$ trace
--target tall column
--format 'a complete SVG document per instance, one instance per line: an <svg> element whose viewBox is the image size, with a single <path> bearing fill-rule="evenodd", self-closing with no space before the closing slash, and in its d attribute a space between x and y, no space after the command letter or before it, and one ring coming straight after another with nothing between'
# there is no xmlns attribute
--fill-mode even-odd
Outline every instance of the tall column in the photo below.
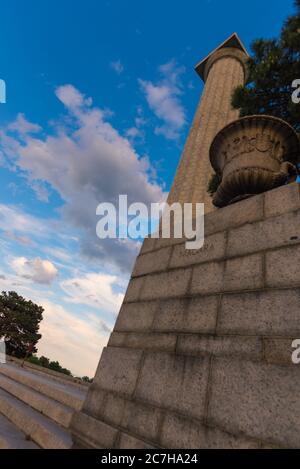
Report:
<svg viewBox="0 0 300 469"><path fill-rule="evenodd" d="M239 85L244 84L246 75L246 63L248 55L238 36L235 33L196 66L196 70L205 83L204 89L185 146L168 199L168 203L179 202L196 202L205 203L205 213L213 210L211 198L207 191L209 180L213 172L209 159L209 148L214 137L225 125L239 117L239 112L231 108L231 98L233 90Z"/></svg>

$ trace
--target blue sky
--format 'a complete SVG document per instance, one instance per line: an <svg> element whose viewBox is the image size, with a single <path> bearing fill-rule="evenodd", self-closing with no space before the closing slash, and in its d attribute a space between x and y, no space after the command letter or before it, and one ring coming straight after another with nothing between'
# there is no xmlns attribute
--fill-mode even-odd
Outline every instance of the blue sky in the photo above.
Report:
<svg viewBox="0 0 300 469"><path fill-rule="evenodd" d="M0 104L0 289L13 290L42 304L45 308L39 352L59 361L75 373L93 375L102 349L113 326L139 245L133 242L99 241L95 234L97 204L106 201L115 201L119 193L127 193L130 201L158 201L168 192L202 88L201 81L194 71L194 65L236 30L248 49L254 38L278 36L283 20L293 11L293 2L289 0L252 0L250 8L239 0L151 0L84 0L1 0L0 59L0 78L5 80L7 88L7 104Z"/></svg>

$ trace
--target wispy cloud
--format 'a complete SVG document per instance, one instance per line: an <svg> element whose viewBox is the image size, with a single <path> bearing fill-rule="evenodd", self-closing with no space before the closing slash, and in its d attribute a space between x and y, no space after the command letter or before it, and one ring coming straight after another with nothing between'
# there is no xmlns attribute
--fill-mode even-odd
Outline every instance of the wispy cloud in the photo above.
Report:
<svg viewBox="0 0 300 469"><path fill-rule="evenodd" d="M113 61L110 63L110 67L119 75L124 71L124 67L120 60L115 60L117 61Z"/></svg>
<svg viewBox="0 0 300 469"><path fill-rule="evenodd" d="M183 88L181 80L181 77L184 72L184 67L179 67L173 59L167 63L159 67L160 79L156 82L139 79L140 86L145 95L148 104L150 108L162 123L161 125L156 126L155 131L158 134L162 134L168 139L178 139L180 132L186 123L186 112L180 98L183 93Z"/></svg>
<svg viewBox="0 0 300 469"><path fill-rule="evenodd" d="M118 277L106 274L88 273L82 276L71 278L61 282L61 287L67 295L65 299L66 301L79 304L86 305L97 308L116 314L120 308L124 295L113 290L118 284Z"/></svg>

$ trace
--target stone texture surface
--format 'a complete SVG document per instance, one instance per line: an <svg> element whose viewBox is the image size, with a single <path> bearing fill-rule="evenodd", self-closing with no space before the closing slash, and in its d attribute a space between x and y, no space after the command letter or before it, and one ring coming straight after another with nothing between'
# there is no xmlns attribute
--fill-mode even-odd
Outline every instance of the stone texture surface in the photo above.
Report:
<svg viewBox="0 0 300 469"><path fill-rule="evenodd" d="M300 245L269 252L266 255L266 280L267 286L274 287L283 287L300 286Z"/></svg>
<svg viewBox="0 0 300 469"><path fill-rule="evenodd" d="M208 421L213 424L217 424L235 433L243 433L252 437L289 447L300 447L300 410L298 390L300 385L300 375L299 370L296 366L284 367L276 365L264 364L241 360L231 360L223 358L216 358L213 364L212 371L211 396L209 406Z"/></svg>
<svg viewBox="0 0 300 469"><path fill-rule="evenodd" d="M279 216L270 218L260 222L246 224L241 227L235 229L229 230L228 236L227 255L230 256L238 256L283 246L300 243L300 211L295 212L285 213Z"/></svg>
<svg viewBox="0 0 300 469"><path fill-rule="evenodd" d="M138 300L140 295L141 289L146 278L142 277L141 278L131 279L128 286L124 300L125 302L136 301Z"/></svg>
<svg viewBox="0 0 300 469"><path fill-rule="evenodd" d="M159 306L158 302L153 301L153 302L124 303L122 306L117 319L114 330L119 331L145 331L150 330L151 326L153 322L155 313Z"/></svg>
<svg viewBox="0 0 300 469"><path fill-rule="evenodd" d="M132 276L139 276L144 275L149 273L162 271L167 269L171 253L171 247L167 247L153 252L151 252L138 256L133 272Z"/></svg>
<svg viewBox="0 0 300 469"><path fill-rule="evenodd" d="M114 332L110 337L108 346L134 348L146 350L156 350L175 351L177 337L175 334L157 333L122 333Z"/></svg>
<svg viewBox="0 0 300 469"><path fill-rule="evenodd" d="M287 290L267 291L259 291L251 293L247 293L230 295L224 295L222 299L217 328L218 333L223 334L230 334L276 336L287 336L300 335L300 289L285 289Z"/></svg>
<svg viewBox="0 0 300 469"><path fill-rule="evenodd" d="M235 227L261 220L264 218L264 195L258 195L226 207L222 208L222 210L216 210L208 214L205 218L205 235L207 236L213 233Z"/></svg>
<svg viewBox="0 0 300 469"><path fill-rule="evenodd" d="M136 391L136 397L150 404L165 408L172 409L200 418L204 416L206 389L208 380L209 360L205 358L186 357L163 353L153 353L147 355L145 359Z"/></svg>
<svg viewBox="0 0 300 469"><path fill-rule="evenodd" d="M165 419L163 424L161 442L162 446L168 448L182 448L186 449L201 448L205 448L210 449L214 448L225 449L254 449L259 448L259 443L249 439L232 435L215 428L206 427L200 424L194 423L187 419L170 414Z"/></svg>
<svg viewBox="0 0 300 469"><path fill-rule="evenodd" d="M167 300L161 302L153 323L153 329L157 331L174 332L194 332L213 333L216 327L218 300L218 296L207 296L205 297Z"/></svg>
<svg viewBox="0 0 300 469"><path fill-rule="evenodd" d="M292 365L292 354L294 350L292 346L292 342L296 337L291 338L266 338L263 340L264 352L264 357L266 362L275 364L288 365Z"/></svg>
<svg viewBox="0 0 300 469"><path fill-rule="evenodd" d="M154 447L141 440L129 435L125 433L121 433L119 442L118 447L120 449L132 449L136 450L141 449L154 449Z"/></svg>
<svg viewBox="0 0 300 469"><path fill-rule="evenodd" d="M225 250L226 236L224 232L206 237L204 244L202 248L198 250L190 250L185 248L185 243L175 246L173 252L170 264L170 267L182 267L214 260L223 258L225 254Z"/></svg>
<svg viewBox="0 0 300 469"><path fill-rule="evenodd" d="M177 270L173 270L165 273L157 274L150 275L145 277L145 283L141 295L142 300L154 299L181 296L187 293L189 282L191 275L191 269L179 269Z"/></svg>
<svg viewBox="0 0 300 469"><path fill-rule="evenodd" d="M254 254L254 255L242 257L242 258L231 259L226 261L224 277L224 283L223 290L226 291L249 289L258 289L262 287L264 283L263 274L263 256L260 254Z"/></svg>
<svg viewBox="0 0 300 469"><path fill-rule="evenodd" d="M139 371L142 356L142 352L138 350L131 350L120 348L109 347L104 349L99 364L95 379L95 383L106 390L113 390L125 394L131 395L135 388Z"/></svg>
<svg viewBox="0 0 300 469"><path fill-rule="evenodd" d="M177 350L179 354L203 355L212 354L218 356L238 356L241 358L250 358L256 360L260 360L263 355L263 347L262 340L257 337L235 336L217 336L201 335L190 334L186 335L180 335L178 339Z"/></svg>
<svg viewBox="0 0 300 469"><path fill-rule="evenodd" d="M224 274L225 262L213 262L211 263L205 264L194 267L193 271L191 287L191 293L196 294L200 294L217 293L222 291L224 279Z"/></svg>
<svg viewBox="0 0 300 469"><path fill-rule="evenodd" d="M265 193L265 214L266 218L280 215L291 211L300 210L300 188L299 184L295 182L295 183L286 186L280 187L274 190Z"/></svg>
<svg viewBox="0 0 300 469"><path fill-rule="evenodd" d="M162 418L162 414L160 410L152 407L148 407L139 403L133 402L128 402L126 406L122 421L121 426L135 434L137 434L149 440L156 440L159 432L160 424Z"/></svg>

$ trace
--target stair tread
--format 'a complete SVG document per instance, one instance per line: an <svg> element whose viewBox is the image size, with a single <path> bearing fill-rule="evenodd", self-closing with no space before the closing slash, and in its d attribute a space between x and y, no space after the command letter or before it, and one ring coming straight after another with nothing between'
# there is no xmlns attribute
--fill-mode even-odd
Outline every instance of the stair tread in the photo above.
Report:
<svg viewBox="0 0 300 469"><path fill-rule="evenodd" d="M7 419L4 415L0 414L0 449L39 449L39 447L33 442L27 439L25 434L21 431L11 422Z"/></svg>
<svg viewBox="0 0 300 469"><path fill-rule="evenodd" d="M16 381L4 375L0 374L0 388L27 404L39 412L58 422L59 423L64 426L69 425L74 410L71 408L57 401L38 392L30 387Z"/></svg>
<svg viewBox="0 0 300 469"><path fill-rule="evenodd" d="M23 376L29 378L38 383L43 383L49 385L54 388L58 389L64 392L83 400L86 394L86 390L77 389L71 385L67 383L61 383L50 378L42 376L38 374L33 371L29 371L26 369L22 368L10 363L11 364L0 364L0 373L6 374L5 373L6 370L10 370L14 373L16 373L20 376Z"/></svg>
<svg viewBox="0 0 300 469"><path fill-rule="evenodd" d="M66 449L71 447L72 443L71 437L67 430L63 428L48 418L15 397L11 395L2 389L0 389L0 412L22 431L28 435L34 442L45 448L59 448ZM52 443L48 441L50 435L52 438ZM44 443L40 444L42 440Z"/></svg>

